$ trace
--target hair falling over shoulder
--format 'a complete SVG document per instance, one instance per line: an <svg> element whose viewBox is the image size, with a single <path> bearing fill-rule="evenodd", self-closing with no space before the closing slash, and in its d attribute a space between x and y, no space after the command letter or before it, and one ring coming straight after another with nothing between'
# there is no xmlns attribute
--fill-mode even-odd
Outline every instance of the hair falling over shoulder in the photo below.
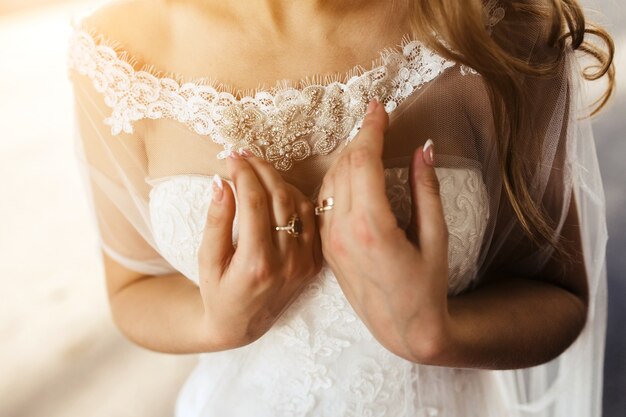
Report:
<svg viewBox="0 0 626 417"><path fill-rule="evenodd" d="M536 139L534 126L537 115L537 97L528 91L529 79L536 80L562 79L567 50L578 50L596 61L582 72L583 78L591 82L607 76L608 86L603 95L595 102L589 116L594 116L603 108L613 94L615 79L615 70L613 62L615 46L611 36L602 28L587 22L583 9L577 0L409 0L410 17L413 31L439 53L472 68L482 75L492 103L495 126L498 137L497 148L500 172L508 201L518 220L521 227L534 244L543 245L547 243L562 255L568 255L555 235L554 223L533 199L527 173L537 168L537 161L522 157L529 142ZM504 8L504 18L496 25L488 25L488 14L497 7Z"/></svg>

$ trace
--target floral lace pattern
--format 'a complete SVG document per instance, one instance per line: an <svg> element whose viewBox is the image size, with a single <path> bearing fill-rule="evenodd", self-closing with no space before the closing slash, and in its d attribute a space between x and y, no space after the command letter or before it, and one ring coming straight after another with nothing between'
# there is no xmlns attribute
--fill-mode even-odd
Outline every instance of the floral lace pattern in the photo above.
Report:
<svg viewBox="0 0 626 417"><path fill-rule="evenodd" d="M310 85L301 90L289 87L274 94L264 91L239 99L226 92L219 92L212 86L189 82L181 84L172 78L159 78L146 71L137 71L110 46L97 43L91 34L83 30L75 30L70 41L69 66L92 80L95 89L104 95L105 103L112 108L112 113L104 122L111 126L112 135L133 132L133 123L139 120L169 118L183 123L198 134L208 136L225 148L217 157L225 158L232 151L247 147L258 156L272 162L277 169L287 171L297 162L314 155L326 155L335 149L339 143L355 136L359 129L368 102L376 97L385 104L386 111L391 112L411 94L456 64L452 61L443 58L416 40L405 40L399 50L381 52L383 64L352 78L345 83L335 82L328 85Z"/></svg>
<svg viewBox="0 0 626 417"><path fill-rule="evenodd" d="M341 141L351 141L359 130L367 104L375 97L384 103L387 112L392 112L408 97L457 63L440 56L420 42L405 36L399 48L380 51L382 64L351 78L345 83L335 81L327 85L310 85L302 89L286 88L274 93L264 91L238 99L230 93L218 91L214 86L191 82L180 83L173 78L156 76L148 71L137 70L110 45L106 41L96 42L96 36L78 27L70 38L68 67L91 79L95 89L104 95L105 102L113 111L103 122L111 126L112 135L133 132L133 123L142 119L154 119L169 118L183 123L197 134L208 136L225 149L216 156L224 159L233 150L250 149L254 154L271 162L278 170L287 171L296 163L314 155L325 155L333 151ZM489 31L504 17L504 10L497 0L489 0L484 7L484 22ZM462 75L477 75L476 71L464 65L459 67Z"/></svg>
<svg viewBox="0 0 626 417"><path fill-rule="evenodd" d="M354 311L343 293L331 269L324 266L319 275L311 281L257 344L251 345L258 360L246 365L249 369L245 377L274 416L378 416L397 415L414 395L412 385L418 372L426 372L410 362L396 356L380 345ZM198 175L176 175L153 180L149 205L154 236L160 252L177 269L194 281L198 281L197 255L204 228L205 215L211 200L211 177ZM474 268L489 215L487 192L479 171L474 169L435 168L440 182L445 219L450 235L448 252L449 260L449 294L455 294L466 288L476 276ZM411 210L408 168L385 169L387 194L400 227L409 225ZM438 416L440 411L431 405L415 403L415 415ZM453 378L450 370L442 371L450 373L450 384L459 378ZM235 231L233 240L238 239Z"/></svg>

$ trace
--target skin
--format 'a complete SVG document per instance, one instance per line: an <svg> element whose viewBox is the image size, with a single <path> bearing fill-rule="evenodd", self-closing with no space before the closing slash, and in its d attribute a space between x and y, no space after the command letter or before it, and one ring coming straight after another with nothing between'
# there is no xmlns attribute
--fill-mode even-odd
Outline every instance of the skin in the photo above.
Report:
<svg viewBox="0 0 626 417"><path fill-rule="evenodd" d="M203 240L199 249L200 291L204 304L204 318L209 334L224 337L236 345L248 344L266 333L281 313L295 298L306 283L320 271L322 258L319 236L314 217L312 202L294 187L284 181L277 171L268 163L245 151L242 156L233 152L227 161L235 185L239 211L238 220L241 233L235 249L232 243L232 227L235 214L235 202L233 190L225 184L218 186L220 181L213 183L213 200L208 211ZM271 225L286 224L293 213L298 213L303 223L303 232L296 238L285 232L276 232Z"/></svg>
<svg viewBox="0 0 626 417"><path fill-rule="evenodd" d="M247 153L241 155L234 153L226 160L235 190L226 182L212 182L212 201L208 209L203 237L198 253L200 274L198 287L181 274L161 276L143 276L121 266L103 252L109 297L115 322L127 337L141 346L161 352L180 353L219 351L247 345L262 336L302 290L305 284L320 271L322 263L321 244L311 201L293 186L285 182L275 169L268 163ZM286 224L291 214L297 212L302 221L304 230L296 239L285 232L276 232L271 225ZM236 249L232 243L232 231L237 193L239 236Z"/></svg>
<svg viewBox="0 0 626 417"><path fill-rule="evenodd" d="M494 274L484 278L482 286L457 297L446 297L447 257L447 235L434 168L424 159L422 146L416 150L410 172L414 206L412 230L399 230L384 192L381 152L387 115L379 106L367 118L359 134L341 154L324 178L320 197L335 196L335 208L316 219L304 197L262 161L250 156L228 159L223 169L232 179L242 204L241 244L233 249L229 236L234 215L234 192L226 183L220 198L214 200L207 214L207 226L200 252L200 288L178 273L166 276L145 276L123 267L103 253L110 303L115 323L129 339L144 347L161 352L184 353L215 351L242 346L260 337L320 268L322 251L348 300L376 338L391 351L416 363L492 369L519 368L544 362L560 354L579 334L585 321L587 302L586 278L582 261L565 264L554 257L537 278ZM382 1L277 1L240 2L188 1L191 6L206 12L201 24L174 7L178 2L160 2L168 6L142 8L141 2L131 4L132 11L110 9L92 22L94 27L110 27L112 37L130 45L130 50L143 51L159 67L197 77L209 73L222 80L236 78L238 87L253 88L281 78L300 79L309 72L326 73L371 60L371 52L394 43L406 30L399 24L394 35L386 22L390 15ZM170 37L205 37L206 53L190 61L174 54L179 49ZM285 224L295 208L302 219L308 234L296 240L270 229L270 225ZM581 252L576 207L572 202L563 232L571 250ZM144 36L161 26L164 39L158 42ZM115 24L120 18L139 15L146 17L130 24ZM306 43L313 59L303 59L298 53ZM170 68L166 65L193 65L198 67ZM251 216L252 210L260 210L264 215ZM251 27L259 28L253 34L244 31ZM218 53L224 60L211 59ZM225 44L225 50L211 50ZM318 222L319 230L309 229Z"/></svg>
<svg viewBox="0 0 626 417"><path fill-rule="evenodd" d="M416 363L441 366L504 369L527 367L546 362L559 354L575 340L584 325L587 307L584 268L582 262L563 265L553 258L539 277L515 277L496 274L485 279L485 283L473 291L453 297L447 297L448 259L448 234L439 192L439 183L433 166L434 146L425 154L422 146L415 151L411 168L411 183L413 206L412 230L400 230L386 197L382 159L384 132L388 124L388 116L381 105L373 101L359 133L327 173L320 191L320 200L332 195L335 201L334 208L321 216L320 229L324 256L334 272L348 300L375 337L392 352ZM573 203L563 232L575 245L579 245L575 207Z"/></svg>

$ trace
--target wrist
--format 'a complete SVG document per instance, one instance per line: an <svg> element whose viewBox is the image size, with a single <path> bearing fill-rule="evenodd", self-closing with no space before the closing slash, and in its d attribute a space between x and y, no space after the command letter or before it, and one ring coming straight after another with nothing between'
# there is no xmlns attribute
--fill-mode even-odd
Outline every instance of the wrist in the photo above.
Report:
<svg viewBox="0 0 626 417"><path fill-rule="evenodd" d="M428 317L424 317L412 321L407 328L406 336L407 340L405 344L409 348L412 361L420 364L429 365L443 365L450 353L454 345L453 328L452 318L446 309L438 313L432 314Z"/></svg>
<svg viewBox="0 0 626 417"><path fill-rule="evenodd" d="M200 336L200 343L203 352L214 352L233 349L241 347L251 343L250 338L245 335L242 335L236 332L237 326L232 325L228 326L221 325L215 318L214 314L206 311L202 315L198 333Z"/></svg>

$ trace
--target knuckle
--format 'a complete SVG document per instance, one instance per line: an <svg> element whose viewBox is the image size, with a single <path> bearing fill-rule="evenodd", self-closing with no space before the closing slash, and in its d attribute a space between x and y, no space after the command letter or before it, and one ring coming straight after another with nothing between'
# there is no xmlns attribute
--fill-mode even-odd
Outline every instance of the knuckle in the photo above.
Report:
<svg viewBox="0 0 626 417"><path fill-rule="evenodd" d="M351 158L350 154L353 152L348 152L338 157L336 164L336 168L337 172L341 172L343 170L347 169L347 168L350 163Z"/></svg>
<svg viewBox="0 0 626 417"><path fill-rule="evenodd" d="M371 158L371 154L368 149L362 148L353 150L350 154L350 163L356 167L361 167L366 165L370 162Z"/></svg>
<svg viewBox="0 0 626 417"><path fill-rule="evenodd" d="M399 220L393 212L389 212L377 215L377 224L380 228L386 232L392 230L399 229Z"/></svg>
<svg viewBox="0 0 626 417"><path fill-rule="evenodd" d="M338 253L345 253L345 239L343 235L343 231L338 227L330 227L328 234L328 241L331 251Z"/></svg>
<svg viewBox="0 0 626 417"><path fill-rule="evenodd" d="M286 187L278 187L274 192L274 198L277 203L282 206L289 206L293 205L293 197L292 195Z"/></svg>
<svg viewBox="0 0 626 417"><path fill-rule="evenodd" d="M314 214L314 205L309 199L302 201L299 206L299 210L301 214L302 217L312 217Z"/></svg>
<svg viewBox="0 0 626 417"><path fill-rule="evenodd" d="M265 258L260 258L257 260L249 263L248 272L249 278L252 283L254 287L264 287L269 286L272 281L273 274L272 269L270 264Z"/></svg>
<svg viewBox="0 0 626 417"><path fill-rule="evenodd" d="M236 184L239 182L242 171L242 161L241 161L237 159L227 158L227 161L229 173L234 183Z"/></svg>
<svg viewBox="0 0 626 417"><path fill-rule="evenodd" d="M351 224L353 234L357 240L361 243L366 246L370 246L375 242L374 231L371 224L369 220L365 215L361 214L356 214Z"/></svg>
<svg viewBox="0 0 626 417"><path fill-rule="evenodd" d="M257 190L250 190L245 194L244 199L247 205L254 209L259 209L263 207L266 203L266 197L264 192Z"/></svg>

